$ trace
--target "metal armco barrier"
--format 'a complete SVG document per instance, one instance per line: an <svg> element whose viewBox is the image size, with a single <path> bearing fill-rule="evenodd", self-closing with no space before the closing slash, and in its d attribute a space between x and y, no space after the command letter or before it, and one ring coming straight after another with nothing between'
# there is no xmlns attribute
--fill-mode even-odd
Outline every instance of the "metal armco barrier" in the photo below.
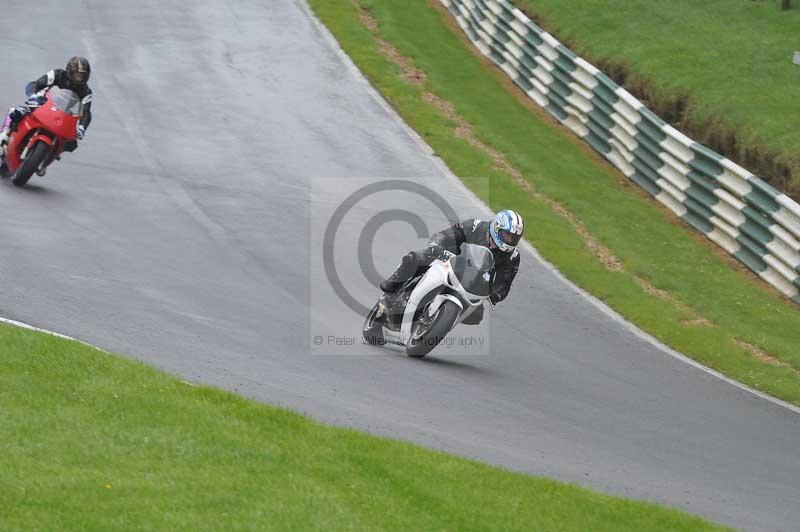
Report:
<svg viewBox="0 0 800 532"><path fill-rule="evenodd" d="M623 173L683 219L739 260L763 279L800 304L800 205L735 163L687 137L661 119L595 67L575 54L530 20L525 14L505 0L441 0L475 46L501 68L527 95L595 149Z"/></svg>

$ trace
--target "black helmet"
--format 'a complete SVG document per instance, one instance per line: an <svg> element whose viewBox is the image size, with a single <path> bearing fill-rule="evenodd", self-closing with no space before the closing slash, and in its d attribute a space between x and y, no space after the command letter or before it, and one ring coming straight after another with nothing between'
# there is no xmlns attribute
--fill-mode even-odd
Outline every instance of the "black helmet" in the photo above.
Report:
<svg viewBox="0 0 800 532"><path fill-rule="evenodd" d="M88 83L91 72L91 67L87 58L75 56L68 61L66 68L66 73L69 80L76 85L85 85Z"/></svg>

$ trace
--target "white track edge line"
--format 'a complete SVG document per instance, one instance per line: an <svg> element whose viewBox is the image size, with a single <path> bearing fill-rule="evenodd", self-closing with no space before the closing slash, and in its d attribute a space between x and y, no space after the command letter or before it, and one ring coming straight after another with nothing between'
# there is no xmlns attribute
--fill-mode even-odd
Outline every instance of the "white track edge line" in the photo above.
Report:
<svg viewBox="0 0 800 532"><path fill-rule="evenodd" d="M76 342L85 346L95 349L104 353L111 354L111 352L89 343L70 336L49 330L37 327L27 323L6 318L0 316L0 323L2 323L20 328L46 334L52 336L71 341Z"/></svg>

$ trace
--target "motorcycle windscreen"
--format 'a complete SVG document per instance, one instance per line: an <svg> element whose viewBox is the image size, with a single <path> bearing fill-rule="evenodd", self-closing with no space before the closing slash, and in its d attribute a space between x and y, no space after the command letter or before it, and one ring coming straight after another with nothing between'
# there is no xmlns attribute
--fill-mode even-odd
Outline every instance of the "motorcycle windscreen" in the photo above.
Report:
<svg viewBox="0 0 800 532"><path fill-rule="evenodd" d="M57 87L53 87L50 92L49 96L52 104L56 106L60 111L73 116L80 116L82 113L82 101L74 91Z"/></svg>
<svg viewBox="0 0 800 532"><path fill-rule="evenodd" d="M479 296L489 296L491 292L494 276L494 258L490 250L483 246L465 243L461 245L459 254L451 259L453 270L465 290L470 293Z"/></svg>

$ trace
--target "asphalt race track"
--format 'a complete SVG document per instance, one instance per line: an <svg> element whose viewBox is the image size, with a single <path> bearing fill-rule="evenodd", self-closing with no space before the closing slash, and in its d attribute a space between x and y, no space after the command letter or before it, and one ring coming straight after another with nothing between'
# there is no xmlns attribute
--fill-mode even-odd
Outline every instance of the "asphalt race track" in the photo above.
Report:
<svg viewBox="0 0 800 532"><path fill-rule="evenodd" d="M678 360L599 309L527 251L511 297L479 327L462 327L457 333L487 341L477 348L452 345L420 363L395 350L330 344L329 337L358 339L362 318L342 302L324 273L321 241L331 215L348 195L387 178L403 179L435 190L464 219L487 213L390 114L312 20L303 2L292 0L198 0L191 2L100 0L37 2L37 31L20 22L30 18L30 2L4 1L0 37L4 51L0 87L5 106L23 101L23 85L78 52L93 60L94 121L81 148L22 190L0 182L0 315L54 330L153 364L188 380L221 386L263 401L288 406L322 420L408 440L515 469L574 481L605 492L666 503L742 529L798 530L800 518L800 415ZM431 231L446 224L444 213L413 191L379 191L354 204L343 220L332 249L345 292L370 305L378 294L360 271L356 241L368 220L383 213L417 213ZM380 226L372 250L379 273L388 273L406 250L424 244L408 223L396 221Z"/></svg>

